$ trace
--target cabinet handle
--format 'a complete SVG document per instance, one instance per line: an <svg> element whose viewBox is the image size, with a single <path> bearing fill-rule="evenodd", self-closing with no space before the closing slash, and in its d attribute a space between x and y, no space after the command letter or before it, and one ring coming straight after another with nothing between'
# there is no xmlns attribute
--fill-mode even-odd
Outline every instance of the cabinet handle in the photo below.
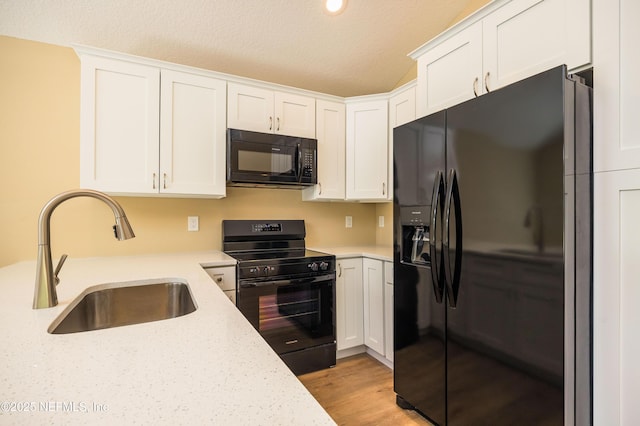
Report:
<svg viewBox="0 0 640 426"><path fill-rule="evenodd" d="M386 189L386 185L383 181L382 186L382 195L385 195Z"/></svg>
<svg viewBox="0 0 640 426"><path fill-rule="evenodd" d="M165 173L163 173L163 189L167 189L167 182L166 184L167 178L167 174Z"/></svg>
<svg viewBox="0 0 640 426"><path fill-rule="evenodd" d="M339 272L338 277L341 277L342 275L342 268L340 263L338 264Z"/></svg>
<svg viewBox="0 0 640 426"><path fill-rule="evenodd" d="M273 126L273 118L271 115L269 118L269 130L272 130Z"/></svg>
<svg viewBox="0 0 640 426"><path fill-rule="evenodd" d="M320 182L318 183L319 187L319 190L318 195L321 195L322 193L322 187Z"/></svg>
<svg viewBox="0 0 640 426"><path fill-rule="evenodd" d="M156 187L156 173L153 173L152 182L152 187L155 191Z"/></svg>
<svg viewBox="0 0 640 426"><path fill-rule="evenodd" d="M490 92L489 86L488 84L488 80L490 76L490 74L491 73L487 72L484 79L485 88L487 93Z"/></svg>
<svg viewBox="0 0 640 426"><path fill-rule="evenodd" d="M277 122L276 129L278 132L280 129L280 119L278 116L276 122Z"/></svg>
<svg viewBox="0 0 640 426"><path fill-rule="evenodd" d="M477 86L478 88L478 81L479 81L478 77L476 77L473 84L473 92L476 98L477 96L478 98Z"/></svg>

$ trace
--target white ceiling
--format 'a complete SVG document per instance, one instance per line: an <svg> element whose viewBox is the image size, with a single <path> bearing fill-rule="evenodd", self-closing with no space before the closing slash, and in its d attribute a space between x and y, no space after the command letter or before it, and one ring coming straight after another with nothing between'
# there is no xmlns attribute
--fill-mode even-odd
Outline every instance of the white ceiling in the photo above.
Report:
<svg viewBox="0 0 640 426"><path fill-rule="evenodd" d="M0 0L0 35L8 36L66 46L76 43L218 71L340 96L350 96L386 92L394 88L415 64L406 55L488 0L349 0L346 11L336 17L323 12L323 0Z"/></svg>

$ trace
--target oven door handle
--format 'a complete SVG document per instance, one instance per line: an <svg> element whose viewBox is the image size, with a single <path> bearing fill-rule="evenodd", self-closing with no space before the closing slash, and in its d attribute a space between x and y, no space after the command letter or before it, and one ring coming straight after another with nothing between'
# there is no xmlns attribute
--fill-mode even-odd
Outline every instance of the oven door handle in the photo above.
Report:
<svg viewBox="0 0 640 426"><path fill-rule="evenodd" d="M335 280L335 273L330 273L332 274L327 274L318 276L290 279L278 280L260 281L248 280L239 282L239 287L244 288L260 287L271 286L282 286L293 285L308 284L331 280Z"/></svg>

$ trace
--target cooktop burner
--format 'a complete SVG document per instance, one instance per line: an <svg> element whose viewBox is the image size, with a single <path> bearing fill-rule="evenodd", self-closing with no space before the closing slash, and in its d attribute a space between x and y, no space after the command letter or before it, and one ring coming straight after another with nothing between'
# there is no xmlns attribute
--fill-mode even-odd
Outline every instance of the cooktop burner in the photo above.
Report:
<svg viewBox="0 0 640 426"><path fill-rule="evenodd" d="M324 253L306 249L304 239L306 234L304 220L263 221L226 220L222 222L223 228L223 251L238 261L238 279L276 277L280 278L305 275L334 273L335 269L335 256Z"/></svg>
<svg viewBox="0 0 640 426"><path fill-rule="evenodd" d="M296 250L268 251L235 252L227 252L227 254L239 261L259 261L285 259L307 259L315 257L325 257L330 255L325 253L304 249L294 249Z"/></svg>

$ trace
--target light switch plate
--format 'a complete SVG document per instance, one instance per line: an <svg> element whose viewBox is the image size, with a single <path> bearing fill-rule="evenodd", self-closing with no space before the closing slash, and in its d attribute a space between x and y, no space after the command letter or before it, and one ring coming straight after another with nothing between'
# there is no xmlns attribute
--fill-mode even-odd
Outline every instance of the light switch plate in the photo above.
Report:
<svg viewBox="0 0 640 426"><path fill-rule="evenodd" d="M345 216L345 227L348 228L352 228L353 223L352 222L352 216Z"/></svg>
<svg viewBox="0 0 640 426"><path fill-rule="evenodd" d="M199 231L199 217L197 216L188 216L188 231Z"/></svg>
<svg viewBox="0 0 640 426"><path fill-rule="evenodd" d="M384 216L382 215L379 216L378 225L381 228L385 227L384 226Z"/></svg>

